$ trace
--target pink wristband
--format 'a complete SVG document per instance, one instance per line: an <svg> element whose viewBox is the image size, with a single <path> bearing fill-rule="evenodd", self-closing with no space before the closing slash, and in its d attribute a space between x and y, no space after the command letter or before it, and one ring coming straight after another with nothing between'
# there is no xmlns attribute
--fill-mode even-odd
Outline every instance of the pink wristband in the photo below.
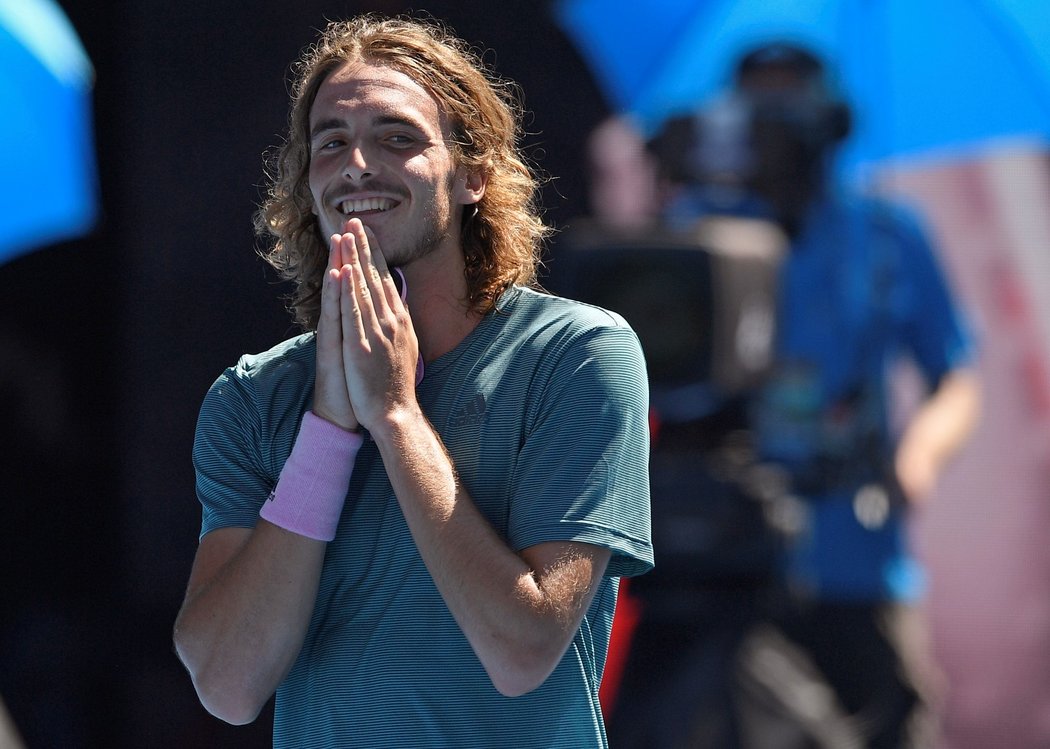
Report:
<svg viewBox="0 0 1050 749"><path fill-rule="evenodd" d="M327 541L334 539L345 499L357 452L363 443L363 438L360 434L349 432L307 411L303 417L298 435L275 488L260 510L261 517L274 524L301 535L318 540Z"/></svg>

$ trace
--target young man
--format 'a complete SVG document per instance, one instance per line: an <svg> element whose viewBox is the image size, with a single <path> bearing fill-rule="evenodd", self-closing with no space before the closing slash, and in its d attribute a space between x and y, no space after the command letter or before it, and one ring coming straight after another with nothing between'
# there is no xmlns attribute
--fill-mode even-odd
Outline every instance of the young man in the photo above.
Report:
<svg viewBox="0 0 1050 749"><path fill-rule="evenodd" d="M644 365L636 337L619 315L533 291L539 244L546 231L535 210L536 182L517 152L518 112L509 87L489 74L465 45L435 24L368 16L330 25L297 66L289 135L257 224L277 239L267 259L296 284L291 307L306 332L225 371L209 391L200 414L193 454L203 515L201 540L175 631L175 645L207 710L232 723L251 722L276 690L274 746L605 747L598 696L619 578L644 572L653 564L649 535L647 393Z"/></svg>

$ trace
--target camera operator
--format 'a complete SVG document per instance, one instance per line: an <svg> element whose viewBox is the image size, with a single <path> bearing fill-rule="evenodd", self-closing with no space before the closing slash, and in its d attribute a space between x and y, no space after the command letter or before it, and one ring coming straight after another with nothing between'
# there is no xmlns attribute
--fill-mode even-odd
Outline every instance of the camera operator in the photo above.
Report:
<svg viewBox="0 0 1050 749"><path fill-rule="evenodd" d="M850 111L833 93L821 61L805 49L775 42L753 51L738 62L732 89L699 112L670 121L651 144L672 191L663 215L670 225L683 228L717 214L765 218L781 226L791 243L779 272L774 367L747 407L747 426L758 460L782 469L805 510L806 523L788 546L781 571L790 594L775 615L778 628L805 653L833 689L865 747L908 747L908 723L922 704L892 632L893 621L922 595L921 570L908 552L905 521L908 509L929 499L943 468L970 435L979 411L979 388L972 368L976 350L918 219L900 206L846 191L831 178L835 148L849 135ZM890 367L901 354L913 360L928 387L924 399L901 429L890 427Z"/></svg>

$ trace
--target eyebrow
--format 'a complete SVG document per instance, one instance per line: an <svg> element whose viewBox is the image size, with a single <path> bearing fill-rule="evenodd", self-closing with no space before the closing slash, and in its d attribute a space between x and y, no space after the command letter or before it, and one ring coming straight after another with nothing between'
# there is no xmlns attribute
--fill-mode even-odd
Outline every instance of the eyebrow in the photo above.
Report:
<svg viewBox="0 0 1050 749"><path fill-rule="evenodd" d="M329 118L315 124L310 131L310 136L311 140L315 138L320 134L326 131L338 129L343 125L342 121L336 118Z"/></svg>
<svg viewBox="0 0 1050 749"><path fill-rule="evenodd" d="M395 115L381 115L374 118L371 124L374 126L403 125L419 132L426 132L416 121L405 116ZM346 121L336 117L331 117L318 122L310 130L310 140L329 130L336 130L345 127Z"/></svg>

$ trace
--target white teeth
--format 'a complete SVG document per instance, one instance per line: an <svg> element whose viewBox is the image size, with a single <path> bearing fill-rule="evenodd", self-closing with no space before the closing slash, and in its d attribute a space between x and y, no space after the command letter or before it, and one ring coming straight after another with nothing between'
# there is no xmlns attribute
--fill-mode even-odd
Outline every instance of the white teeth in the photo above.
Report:
<svg viewBox="0 0 1050 749"><path fill-rule="evenodd" d="M368 199L351 199L343 201L340 205L340 209L343 214L350 215L348 214L370 211L385 211L393 206L394 201L386 198L370 198Z"/></svg>

